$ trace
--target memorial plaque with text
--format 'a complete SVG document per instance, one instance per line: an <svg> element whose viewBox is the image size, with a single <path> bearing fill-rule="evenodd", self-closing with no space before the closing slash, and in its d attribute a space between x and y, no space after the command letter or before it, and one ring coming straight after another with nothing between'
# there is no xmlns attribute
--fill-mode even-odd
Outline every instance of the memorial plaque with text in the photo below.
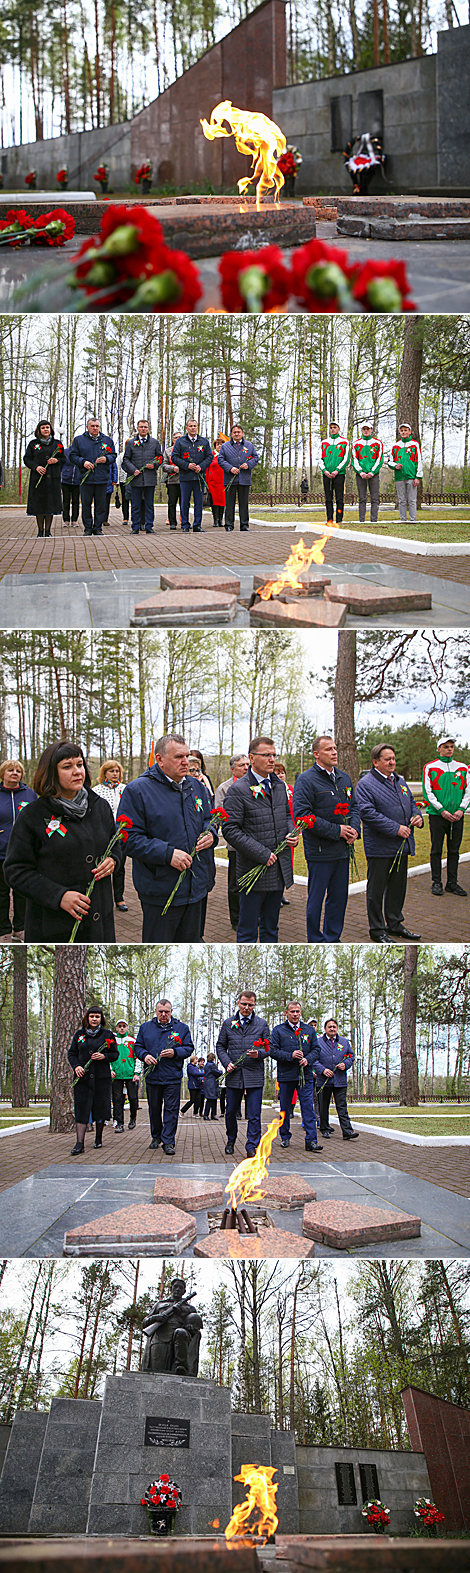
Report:
<svg viewBox="0 0 470 1573"><path fill-rule="evenodd" d="M374 1464L364 1463L360 1463L359 1468L364 1503L365 1502L374 1498L378 1499L380 1496L377 1468Z"/></svg>
<svg viewBox="0 0 470 1573"><path fill-rule="evenodd" d="M336 1462L335 1467L338 1497L338 1501L340 1505L357 1505L357 1497L353 1464L348 1462Z"/></svg>
<svg viewBox="0 0 470 1573"><path fill-rule="evenodd" d="M179 1420L163 1417L146 1417L145 1426L144 1446L159 1447L167 1447L176 1449L189 1448L190 1440L190 1421L183 1419Z"/></svg>

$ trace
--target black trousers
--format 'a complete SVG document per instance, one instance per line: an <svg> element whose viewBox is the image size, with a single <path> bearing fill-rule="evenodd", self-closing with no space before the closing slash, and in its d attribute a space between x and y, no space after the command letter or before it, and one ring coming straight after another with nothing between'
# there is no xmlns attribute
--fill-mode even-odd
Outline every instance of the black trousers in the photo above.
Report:
<svg viewBox="0 0 470 1573"><path fill-rule="evenodd" d="M129 491L126 491L126 484L121 482L118 489L120 494L122 509L123 519L125 522L129 522L130 504L130 500Z"/></svg>
<svg viewBox="0 0 470 1573"><path fill-rule="evenodd" d="M61 485L63 505L63 516L64 522L69 522L71 517L71 522L76 522L79 516L80 494L80 488L78 483L73 485L62 481Z"/></svg>
<svg viewBox="0 0 470 1573"><path fill-rule="evenodd" d="M329 1078L325 1085L318 1090L318 1095L320 1119L320 1127L322 1134L328 1129L329 1117L329 1108L332 1095L333 1095L342 1132L350 1133L353 1129L347 1107L347 1086L334 1086L333 1078Z"/></svg>
<svg viewBox="0 0 470 1573"><path fill-rule="evenodd" d="M164 941L191 942L201 940L202 934L205 899L186 906L172 904L164 917L162 915L164 903L158 906L147 904L142 900L143 921L142 942Z"/></svg>
<svg viewBox="0 0 470 1573"><path fill-rule="evenodd" d="M179 484L168 486L168 516L171 529L177 529L177 516L176 512L177 504L180 500L180 488Z"/></svg>
<svg viewBox="0 0 470 1573"><path fill-rule="evenodd" d="M0 934L10 934L13 930L16 934L24 929L26 900L18 891L11 890L10 886L5 882L3 871L3 858L0 862ZM11 898L13 898L13 926L10 917L10 906Z"/></svg>
<svg viewBox="0 0 470 1573"><path fill-rule="evenodd" d="M204 1119L208 1121L209 1117L214 1121L217 1117L217 1098L205 1098L204 1115Z"/></svg>
<svg viewBox="0 0 470 1573"><path fill-rule="evenodd" d="M147 1097L149 1109L149 1115L152 1138L167 1144L174 1142L176 1134L180 1109L180 1099L181 1081L172 1082L161 1085L147 1082Z"/></svg>
<svg viewBox="0 0 470 1573"><path fill-rule="evenodd" d="M459 853L463 833L464 821L464 815L460 821L449 822L443 819L441 814L429 815L429 822L431 841L431 852L430 857L432 878L433 882L441 882L442 874L442 855L444 840L447 837L447 885L456 885L458 873Z"/></svg>
<svg viewBox="0 0 470 1573"><path fill-rule="evenodd" d="M404 921L402 908L405 901L408 869L408 854L405 846L397 864L395 854L387 858L375 857L368 859L367 889L366 896L370 936L375 939L386 928L395 932ZM389 873L394 863L393 873Z"/></svg>
<svg viewBox="0 0 470 1573"><path fill-rule="evenodd" d="M112 1082L112 1095L113 1117L118 1124L122 1124L124 1120L124 1090L126 1087L129 1101L131 1119L135 1121L138 1108L138 1083L134 1082L132 1078L128 1079L119 1079L116 1077Z"/></svg>
<svg viewBox="0 0 470 1573"><path fill-rule="evenodd" d="M85 534L101 534L106 513L107 493L107 481L102 483L90 484L86 482L81 486L82 509L82 516ZM93 503L94 505L94 519L93 516Z"/></svg>
<svg viewBox="0 0 470 1573"><path fill-rule="evenodd" d="M240 484L233 476L230 485L227 489L226 493L225 510L225 526L234 527L235 511L235 504L238 496L239 515L240 528L248 527L249 523L249 498L250 486L245 484Z"/></svg>
<svg viewBox="0 0 470 1573"><path fill-rule="evenodd" d="M333 520L334 514L333 495L336 502L336 522L341 523L343 519L344 509L344 497L345 477L344 472L334 477L323 471L323 479L327 516L327 520Z"/></svg>
<svg viewBox="0 0 470 1573"><path fill-rule="evenodd" d="M236 869L236 854L235 849L228 849L228 902L231 926L235 931L238 927L240 906L240 894L237 880Z"/></svg>
<svg viewBox="0 0 470 1573"><path fill-rule="evenodd" d="M123 857L122 862L116 865L112 878L113 888L113 893L114 901L116 905L122 901L124 892L125 876L125 857Z"/></svg>
<svg viewBox="0 0 470 1573"><path fill-rule="evenodd" d="M224 519L224 505L214 503L211 498L211 507L213 518L213 523L214 527L223 527Z"/></svg>
<svg viewBox="0 0 470 1573"><path fill-rule="evenodd" d="M186 1103L181 1108L180 1112L183 1116L186 1112L192 1106L194 1115L202 1112L204 1099L202 1091L197 1088L189 1089L189 1097Z"/></svg>

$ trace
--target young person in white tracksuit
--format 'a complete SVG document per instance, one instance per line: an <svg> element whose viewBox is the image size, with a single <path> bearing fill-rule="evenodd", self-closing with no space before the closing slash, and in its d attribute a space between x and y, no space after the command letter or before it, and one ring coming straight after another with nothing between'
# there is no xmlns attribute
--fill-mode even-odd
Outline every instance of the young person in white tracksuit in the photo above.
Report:
<svg viewBox="0 0 470 1573"><path fill-rule="evenodd" d="M419 481L423 475L422 455L420 445L417 439L411 437L411 425L403 421L398 428L399 438L393 445L387 460L388 466L394 469L401 521L406 523L408 510L410 522L416 522L417 514L417 492Z"/></svg>

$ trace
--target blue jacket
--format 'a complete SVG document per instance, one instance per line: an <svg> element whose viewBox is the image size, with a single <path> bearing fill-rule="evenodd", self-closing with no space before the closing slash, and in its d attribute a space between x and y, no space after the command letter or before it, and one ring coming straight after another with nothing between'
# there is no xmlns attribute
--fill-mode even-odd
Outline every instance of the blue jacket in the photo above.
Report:
<svg viewBox="0 0 470 1573"><path fill-rule="evenodd" d="M271 1037L270 1055L277 1061L277 1072L279 1083L286 1081L298 1084L300 1068L300 1061L293 1059L294 1051L301 1048L308 1063L303 1069L306 1084L313 1082L313 1078L317 1044L317 1036L314 1028L300 1020L298 1035L287 1019L274 1027Z"/></svg>
<svg viewBox="0 0 470 1573"><path fill-rule="evenodd" d="M200 835L210 828L209 799L206 791L192 776L184 778L181 789L169 781L156 763L124 788L118 812L132 819L125 851L133 860L133 881L138 894L146 904L160 905L165 903L178 878L178 870L170 865L175 847L191 852ZM208 848L199 854L185 875L174 898L174 905L183 906L199 901L207 895L214 882L215 870L213 849ZM218 837L214 830L213 839L215 845Z"/></svg>
<svg viewBox="0 0 470 1573"><path fill-rule="evenodd" d="M26 804L35 801L37 796L33 789L24 784L13 790L7 789L1 784L0 789L0 861L5 858L12 828L17 816Z"/></svg>
<svg viewBox="0 0 470 1573"><path fill-rule="evenodd" d="M118 469L116 460L112 460L110 464L110 469L107 487L107 493L111 494L114 487L118 482Z"/></svg>
<svg viewBox="0 0 470 1573"><path fill-rule="evenodd" d="M113 439L100 432L96 439L91 437L87 429L85 432L75 436L69 450L69 463L78 466L81 482L86 475L91 485L102 484L109 479L111 461L116 459L116 451ZM96 465L94 471L85 471L85 459ZM97 459L104 454L106 458L106 464L95 464Z"/></svg>
<svg viewBox="0 0 470 1573"><path fill-rule="evenodd" d="M360 817L350 775L335 767L335 781L315 762L313 766L298 777L295 783L293 798L293 819L314 813L316 822L312 828L303 832L304 851L307 863L349 859L349 845L341 833L341 826L347 822L360 833ZM335 813L337 806L346 802L349 806L349 814L345 817Z"/></svg>
<svg viewBox="0 0 470 1573"><path fill-rule="evenodd" d="M178 466L183 478L193 478L197 481L197 477L194 472L189 470L190 462L199 465L203 476L211 463L213 456L213 451L208 439L198 433L193 443L186 432L182 437L177 439L172 450L172 463Z"/></svg>
<svg viewBox="0 0 470 1573"><path fill-rule="evenodd" d="M204 1069L190 1063L187 1068L188 1087L190 1091L201 1090L204 1076Z"/></svg>
<svg viewBox="0 0 470 1573"><path fill-rule="evenodd" d="M364 849L367 857L392 857L403 847L403 855L414 855L415 845L413 830L406 840L396 834L399 825L408 824L413 816L420 813L411 791L404 778L395 772L390 779L392 785L388 785L387 779L373 767L357 784L356 795L364 830Z"/></svg>
<svg viewBox="0 0 470 1573"><path fill-rule="evenodd" d="M195 1051L188 1025L171 1016L169 1024L161 1025L156 1017L140 1026L135 1043L135 1059L143 1062L146 1054L160 1055L163 1049L169 1046L174 1047L174 1057L161 1059L157 1065L148 1069L144 1066L146 1082L156 1085L165 1085L169 1083L180 1082L183 1076L184 1062ZM181 1039L180 1044L171 1040L173 1034Z"/></svg>
<svg viewBox="0 0 470 1573"><path fill-rule="evenodd" d="M264 1067L267 1052L261 1046L257 1052L257 1058L247 1058L239 1070L236 1063L258 1039L269 1041L269 1027L267 1021L254 1013L248 1021L236 1011L233 1016L226 1019L222 1024L215 1050L224 1067L231 1063L236 1067L226 1080L227 1089L258 1087L264 1085Z"/></svg>
<svg viewBox="0 0 470 1573"><path fill-rule="evenodd" d="M324 1087L331 1079L322 1075L322 1067L326 1066L334 1071L333 1085L338 1087L347 1085L347 1072L352 1066L355 1057L350 1044L346 1038L338 1034L334 1040L330 1040L324 1033L317 1041L315 1065L315 1071L318 1089ZM345 1062L346 1067L343 1071L337 1068L341 1061Z"/></svg>
<svg viewBox="0 0 470 1573"><path fill-rule="evenodd" d="M209 1099L215 1099L218 1095L218 1082L223 1073L216 1063L207 1061L205 1066L203 1080L203 1092L205 1097Z"/></svg>
<svg viewBox="0 0 470 1573"><path fill-rule="evenodd" d="M222 444L219 452L218 461L224 472L224 479L226 490L232 481L236 482L242 485L251 486L252 471L259 462L259 458L252 443L244 440L240 443L235 443L230 440ZM234 477L230 473L233 466L239 466L246 462L249 466L248 471L241 470L238 476Z"/></svg>
<svg viewBox="0 0 470 1573"><path fill-rule="evenodd" d="M61 481L69 485L79 485L81 477L81 473L78 467L70 462L69 456L70 454L70 447L65 448L65 462L62 468L61 475Z"/></svg>

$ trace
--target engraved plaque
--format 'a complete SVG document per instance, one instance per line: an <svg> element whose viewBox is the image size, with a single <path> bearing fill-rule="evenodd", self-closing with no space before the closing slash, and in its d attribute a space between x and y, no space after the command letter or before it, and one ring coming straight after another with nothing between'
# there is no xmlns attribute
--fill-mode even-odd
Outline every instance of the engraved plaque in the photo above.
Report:
<svg viewBox="0 0 470 1573"><path fill-rule="evenodd" d="M146 1417L145 1426L144 1446L157 1447L167 1447L176 1449L189 1448L190 1432L190 1422L184 1419L175 1419L164 1417Z"/></svg>
<svg viewBox="0 0 470 1573"><path fill-rule="evenodd" d="M335 1467L338 1497L338 1501L339 1505L357 1505L357 1497L353 1464L348 1462L336 1462Z"/></svg>
<svg viewBox="0 0 470 1573"><path fill-rule="evenodd" d="M365 1502L373 1498L379 1499L380 1495L377 1469L375 1464L367 1463L360 1463L359 1466L361 1485L363 1496L363 1501Z"/></svg>

